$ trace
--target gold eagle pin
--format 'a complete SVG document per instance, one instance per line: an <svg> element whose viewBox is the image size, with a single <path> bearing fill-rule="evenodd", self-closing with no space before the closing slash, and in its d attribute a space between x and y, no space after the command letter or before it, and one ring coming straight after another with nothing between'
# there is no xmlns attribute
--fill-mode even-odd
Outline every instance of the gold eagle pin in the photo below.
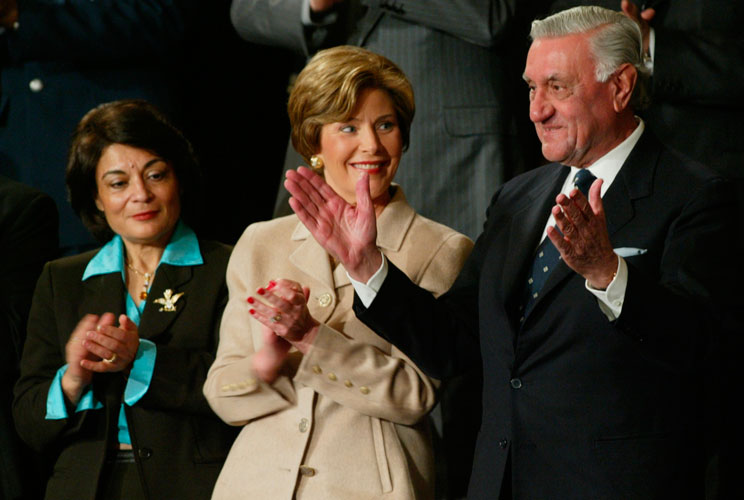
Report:
<svg viewBox="0 0 744 500"><path fill-rule="evenodd" d="M155 299L154 302L163 306L158 310L161 312L171 312L176 311L175 304L185 292L181 292L174 295L172 289L166 289L162 298Z"/></svg>

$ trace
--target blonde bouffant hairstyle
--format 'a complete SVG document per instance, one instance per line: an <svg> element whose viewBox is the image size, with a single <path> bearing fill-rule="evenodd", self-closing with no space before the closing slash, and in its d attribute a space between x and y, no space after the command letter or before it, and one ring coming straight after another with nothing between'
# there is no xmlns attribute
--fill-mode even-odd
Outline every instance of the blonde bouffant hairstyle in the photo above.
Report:
<svg viewBox="0 0 744 500"><path fill-rule="evenodd" d="M391 99L396 112L404 149L408 147L410 127L415 111L414 96L412 86L401 69L387 58L362 48L351 46L339 46L320 51L312 58L298 76L289 97L287 109L292 130L291 139L294 147L307 161L320 150L320 134L324 124L348 121L356 110L358 99L363 91L369 89L385 90Z"/></svg>

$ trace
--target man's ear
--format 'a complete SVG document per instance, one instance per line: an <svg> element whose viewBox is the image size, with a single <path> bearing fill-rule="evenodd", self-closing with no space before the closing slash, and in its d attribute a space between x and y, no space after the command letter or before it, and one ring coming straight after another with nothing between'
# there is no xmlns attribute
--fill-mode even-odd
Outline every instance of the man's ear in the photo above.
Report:
<svg viewBox="0 0 744 500"><path fill-rule="evenodd" d="M625 63L618 68L610 78L613 88L613 102L614 110L619 113L625 110L628 106L636 84L638 76L637 71L631 64Z"/></svg>

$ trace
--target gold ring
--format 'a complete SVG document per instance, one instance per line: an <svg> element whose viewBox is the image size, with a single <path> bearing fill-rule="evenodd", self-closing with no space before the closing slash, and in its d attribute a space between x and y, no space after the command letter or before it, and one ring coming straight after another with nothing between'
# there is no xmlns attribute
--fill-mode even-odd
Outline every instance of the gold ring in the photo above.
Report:
<svg viewBox="0 0 744 500"><path fill-rule="evenodd" d="M280 321L281 321L282 315L281 317L281 313L277 313L276 315L270 318L271 322L276 323Z"/></svg>
<svg viewBox="0 0 744 500"><path fill-rule="evenodd" d="M115 353L113 353L111 357L107 359L103 359L104 362L111 364L115 362L118 358L117 354Z"/></svg>

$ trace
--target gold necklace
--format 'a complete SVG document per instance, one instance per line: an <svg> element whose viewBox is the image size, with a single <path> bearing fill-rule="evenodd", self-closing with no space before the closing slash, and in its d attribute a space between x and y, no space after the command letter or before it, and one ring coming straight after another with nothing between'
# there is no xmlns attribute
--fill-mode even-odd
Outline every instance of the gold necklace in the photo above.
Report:
<svg viewBox="0 0 744 500"><path fill-rule="evenodd" d="M143 289L140 293L140 300L145 300L148 296L148 292L152 277L154 276L154 273L149 273L147 272L143 273L135 268L127 261L127 267L139 276L143 277L144 281L143 285Z"/></svg>

